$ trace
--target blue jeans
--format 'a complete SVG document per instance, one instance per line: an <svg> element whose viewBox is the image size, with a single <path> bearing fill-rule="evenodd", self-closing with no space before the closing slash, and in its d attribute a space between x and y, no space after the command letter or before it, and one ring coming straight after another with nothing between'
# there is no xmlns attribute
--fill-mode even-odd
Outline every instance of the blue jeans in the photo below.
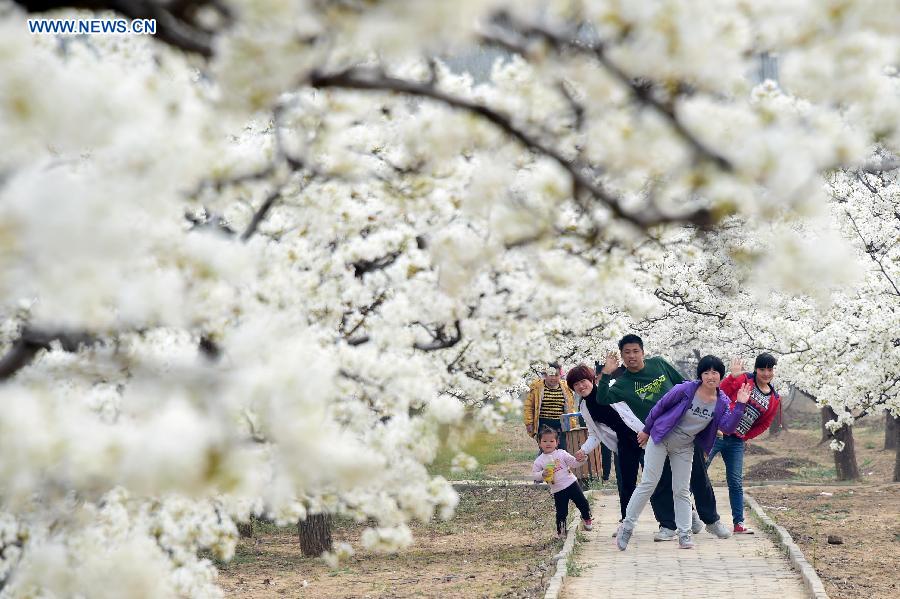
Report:
<svg viewBox="0 0 900 599"><path fill-rule="evenodd" d="M743 461L745 450L745 441L735 436L725 436L717 439L709 455L706 466L708 468L716 454L721 454L725 465L730 504L734 524L744 521L743 478Z"/></svg>

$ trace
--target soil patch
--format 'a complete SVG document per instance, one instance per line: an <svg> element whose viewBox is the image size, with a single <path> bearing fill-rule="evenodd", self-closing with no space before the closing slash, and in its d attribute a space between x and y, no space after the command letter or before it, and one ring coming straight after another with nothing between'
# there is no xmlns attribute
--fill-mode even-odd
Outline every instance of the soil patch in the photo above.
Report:
<svg viewBox="0 0 900 599"><path fill-rule="evenodd" d="M773 452L758 444L752 443L746 443L745 446L745 451L744 449L746 455L772 455Z"/></svg>
<svg viewBox="0 0 900 599"><path fill-rule="evenodd" d="M561 549L561 542L555 538L552 498L545 488L526 486L465 489L460 491L460 502L455 519L414 525L415 544L395 555L378 555L361 550L358 540L364 526L341 519L335 524L333 539L352 543L358 553L334 571L319 560L301 557L295 528L258 527L254 539L241 539L234 561L220 568L220 583L229 598L289 597L331 598L384 597L499 597L540 598L552 572L546 560Z"/></svg>
<svg viewBox="0 0 900 599"><path fill-rule="evenodd" d="M772 458L755 464L746 470L744 478L748 480L783 480L793 478L796 474L795 469L812 466L816 466L816 462L803 458L788 458Z"/></svg>
<svg viewBox="0 0 900 599"><path fill-rule="evenodd" d="M749 489L770 516L789 531L823 581L830 596L836 599L893 599L900 596L900 570L897 566L897 556L900 551L900 484L864 484L852 486L808 487L774 486ZM826 542L829 535L842 537L843 544L836 545Z"/></svg>

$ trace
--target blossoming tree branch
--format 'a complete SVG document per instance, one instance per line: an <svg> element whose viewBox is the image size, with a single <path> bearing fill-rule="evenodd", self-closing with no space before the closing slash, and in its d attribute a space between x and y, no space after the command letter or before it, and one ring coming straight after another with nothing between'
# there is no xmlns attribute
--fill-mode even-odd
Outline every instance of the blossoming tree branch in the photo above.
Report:
<svg viewBox="0 0 900 599"><path fill-rule="evenodd" d="M257 513L284 523L323 512L373 521L358 543L368 549L393 551L412 542L408 521L451 516L457 500L449 482L426 471L442 443L460 448L475 426L493 428L511 408L523 376L537 360L595 358L634 321L665 340L702 338L718 349L768 347L785 355L783 374L835 409L837 427L876 405L896 413L896 221L891 219L900 119L897 98L900 6L862 0L841 3L756 1L465 1L445 2L266 0L72 2L3 0L0 11L0 352L0 474L0 572L4 596L39 594L102 596L222 596L204 549L225 560L234 553L237 523ZM157 36L29 36L27 18L89 18L105 10L129 18L156 18ZM761 54L779 55L779 82L755 78ZM342 544L326 557L334 561L354 550ZM472 66L483 56L497 57L486 70ZM472 458L459 454L455 466L472 467Z"/></svg>

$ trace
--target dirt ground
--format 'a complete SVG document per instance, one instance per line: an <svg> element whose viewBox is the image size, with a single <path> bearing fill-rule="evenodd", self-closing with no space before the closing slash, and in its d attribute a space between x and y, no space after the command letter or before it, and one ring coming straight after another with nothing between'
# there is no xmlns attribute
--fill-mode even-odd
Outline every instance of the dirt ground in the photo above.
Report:
<svg viewBox="0 0 900 599"><path fill-rule="evenodd" d="M895 456L894 451L883 451L883 429L866 425L856 427L854 434L861 481L852 484L835 482L833 455L826 444L821 444L815 414L774 438L766 434L749 444L745 462L745 486L770 516L789 531L819 575L832 599L884 599L900 597L900 484L891 483ZM717 457L710 470L711 480L725 486L723 462ZM721 515L729 514L727 496L717 497ZM841 537L844 544L828 544L828 535ZM787 483L773 485L769 481Z"/></svg>
<svg viewBox="0 0 900 599"><path fill-rule="evenodd" d="M817 414L793 424L792 428L773 437L766 433L747 443L744 464L745 479L748 483L762 481L801 482L835 484L835 474L833 457L827 443L820 444ZM885 483L892 479L895 455L894 451L883 451L883 429L877 426L871 427L859 425L854 431L857 459L862 482ZM725 484L724 462L717 456L709 469L712 482Z"/></svg>
<svg viewBox="0 0 900 599"><path fill-rule="evenodd" d="M318 559L302 558L294 529L263 529L252 539L241 541L235 559L220 569L220 582L228 597L241 598L286 597L322 598L393 597L477 597L532 598L541 596L551 572L546 561L562 547L555 537L552 501L546 489L527 486L462 490L457 516L449 521L414 526L415 544L396 555L357 554L334 572ZM363 526L348 522L338 522L334 536L335 541L349 541L356 547Z"/></svg>
<svg viewBox="0 0 900 599"><path fill-rule="evenodd" d="M893 599L900 596L900 571L898 561L900 553L900 484L866 484L839 487L775 486L753 488L749 490L770 516L787 529L819 575L831 599ZM828 544L828 535L841 537L843 544Z"/></svg>
<svg viewBox="0 0 900 599"><path fill-rule="evenodd" d="M553 505L547 490L536 487L497 487L461 491L461 504L453 521L414 525L415 545L395 556L382 556L361 552L358 541L363 526L350 522L337 522L334 540L350 542L359 552L337 570L331 570L318 559L301 558L295 528L259 527L255 538L241 541L234 561L221 567L219 581L229 598L296 597L324 598L379 597L475 597L529 598L541 596L551 572L547 560L562 546L553 536ZM863 479L851 485L836 483L832 456L827 444L819 444L818 418L816 413L797 416L790 429L773 438L766 434L748 444L745 465L747 484L754 496L766 507L768 514L789 530L824 581L832 599L900 597L900 484L890 484L895 453L883 450L883 430L862 425L855 430L857 459ZM522 432L520 423L510 422L502 428L496 443L478 456L486 465L457 478L526 480L536 446ZM716 459L709 472L714 483L725 487L723 461ZM720 512L728 519L728 497L719 497ZM829 546L826 535L840 535L845 543Z"/></svg>

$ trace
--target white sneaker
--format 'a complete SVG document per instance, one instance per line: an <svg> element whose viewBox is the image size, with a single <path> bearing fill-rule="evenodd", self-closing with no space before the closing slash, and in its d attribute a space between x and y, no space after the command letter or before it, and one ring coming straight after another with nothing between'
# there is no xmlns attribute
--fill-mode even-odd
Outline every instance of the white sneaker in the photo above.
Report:
<svg viewBox="0 0 900 599"><path fill-rule="evenodd" d="M678 535L679 543L679 548L684 549L693 549L695 545L694 545L691 533L682 533Z"/></svg>
<svg viewBox="0 0 900 599"><path fill-rule="evenodd" d="M627 529L621 524L617 532L616 540L616 544L619 550L622 551L626 550L629 541L632 535L633 529Z"/></svg>
<svg viewBox="0 0 900 599"><path fill-rule="evenodd" d="M692 510L692 516L691 531L693 534L697 534L701 532L704 528L704 524L700 518L698 513L696 510Z"/></svg>
<svg viewBox="0 0 900 599"><path fill-rule="evenodd" d="M664 527L660 527L658 531L654 536L654 541L657 542L669 541L674 540L677 536L676 531Z"/></svg>
<svg viewBox="0 0 900 599"><path fill-rule="evenodd" d="M722 524L721 520L717 520L716 522L711 524L707 524L705 528L709 533L714 535L721 539L725 539L729 538L733 534Z"/></svg>

